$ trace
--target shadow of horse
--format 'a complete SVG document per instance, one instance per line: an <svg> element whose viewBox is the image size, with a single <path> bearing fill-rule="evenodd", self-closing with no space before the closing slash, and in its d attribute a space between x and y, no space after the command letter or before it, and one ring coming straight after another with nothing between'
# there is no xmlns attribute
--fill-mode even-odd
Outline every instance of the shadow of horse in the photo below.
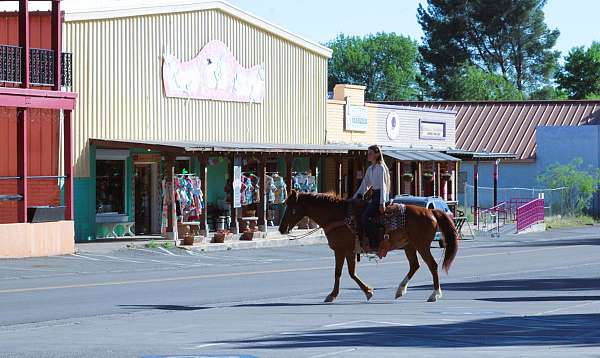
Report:
<svg viewBox="0 0 600 358"><path fill-rule="evenodd" d="M528 317L501 317L444 324L433 324L409 326L373 326L327 329L253 339L224 341L218 343L234 344L241 349L290 349L340 347L362 347L465 348L523 346L600 346L600 314L565 314Z"/></svg>

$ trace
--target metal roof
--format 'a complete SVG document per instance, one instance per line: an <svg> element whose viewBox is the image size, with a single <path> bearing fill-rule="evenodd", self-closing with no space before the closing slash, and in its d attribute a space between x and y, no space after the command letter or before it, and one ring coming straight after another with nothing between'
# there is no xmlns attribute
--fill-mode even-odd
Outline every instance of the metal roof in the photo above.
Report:
<svg viewBox="0 0 600 358"><path fill-rule="evenodd" d="M383 150L384 155L391 157L398 160L405 161L460 161L460 159L454 157L446 154L442 152L434 151L417 150L387 149Z"/></svg>
<svg viewBox="0 0 600 358"><path fill-rule="evenodd" d="M516 159L518 155L510 153L497 153L481 152L471 151L459 149L452 149L446 151L447 154L461 158L468 159L492 160L501 159Z"/></svg>
<svg viewBox="0 0 600 358"><path fill-rule="evenodd" d="M411 101L383 102L390 104L457 111L456 136L457 140L456 147L470 152L509 153L516 153L516 159L525 160L535 159L536 151L536 128L540 126L572 126L600 124L600 100L569 100L565 101L480 101L472 102L450 101L435 102Z"/></svg>
<svg viewBox="0 0 600 358"><path fill-rule="evenodd" d="M89 10L76 7L64 6L65 10L64 22L84 21L130 17L165 14L206 10L219 10L229 15L242 20L262 30L284 39L296 45L318 54L329 59L332 54L332 50L316 42L304 38L268 21L262 19L250 13L228 3L223 1L187 0L182 1L166 0L156 0L140 2L134 2L121 0L108 5L102 5L102 2L97 2L103 7Z"/></svg>

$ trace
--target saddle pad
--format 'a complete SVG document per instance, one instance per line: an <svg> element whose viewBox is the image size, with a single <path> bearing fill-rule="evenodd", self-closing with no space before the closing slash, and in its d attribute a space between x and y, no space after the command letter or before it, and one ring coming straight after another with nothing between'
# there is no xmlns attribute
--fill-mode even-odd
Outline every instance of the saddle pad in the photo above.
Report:
<svg viewBox="0 0 600 358"><path fill-rule="evenodd" d="M386 233L389 233L398 230L403 230L406 225L406 208L404 204L392 204L387 207L384 215L379 215L375 221L380 225L383 225Z"/></svg>

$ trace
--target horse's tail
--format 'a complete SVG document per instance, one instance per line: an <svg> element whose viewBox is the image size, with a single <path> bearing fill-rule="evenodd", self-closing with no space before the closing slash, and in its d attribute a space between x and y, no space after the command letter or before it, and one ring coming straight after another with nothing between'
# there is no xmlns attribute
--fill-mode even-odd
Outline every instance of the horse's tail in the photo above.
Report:
<svg viewBox="0 0 600 358"><path fill-rule="evenodd" d="M444 258L442 266L443 270L447 273L452 263L456 256L458 249L458 244L459 234L453 221L446 213L440 210L434 209L432 211L437 221L444 240L445 246Z"/></svg>

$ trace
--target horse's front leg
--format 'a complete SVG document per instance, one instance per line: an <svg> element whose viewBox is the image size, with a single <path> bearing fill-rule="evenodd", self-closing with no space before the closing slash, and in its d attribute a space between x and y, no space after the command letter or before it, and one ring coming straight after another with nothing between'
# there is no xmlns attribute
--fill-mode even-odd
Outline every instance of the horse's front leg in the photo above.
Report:
<svg viewBox="0 0 600 358"><path fill-rule="evenodd" d="M340 280L343 268L345 256L338 250L334 251L335 257L335 276L334 287L331 293L326 297L325 301L326 303L333 302L337 297L339 293Z"/></svg>
<svg viewBox="0 0 600 358"><path fill-rule="evenodd" d="M366 296L367 300L370 300L373 296L373 289L368 287L356 274L356 257L353 251L352 253L346 255L346 259L348 266L348 272L350 276L359 286Z"/></svg>

